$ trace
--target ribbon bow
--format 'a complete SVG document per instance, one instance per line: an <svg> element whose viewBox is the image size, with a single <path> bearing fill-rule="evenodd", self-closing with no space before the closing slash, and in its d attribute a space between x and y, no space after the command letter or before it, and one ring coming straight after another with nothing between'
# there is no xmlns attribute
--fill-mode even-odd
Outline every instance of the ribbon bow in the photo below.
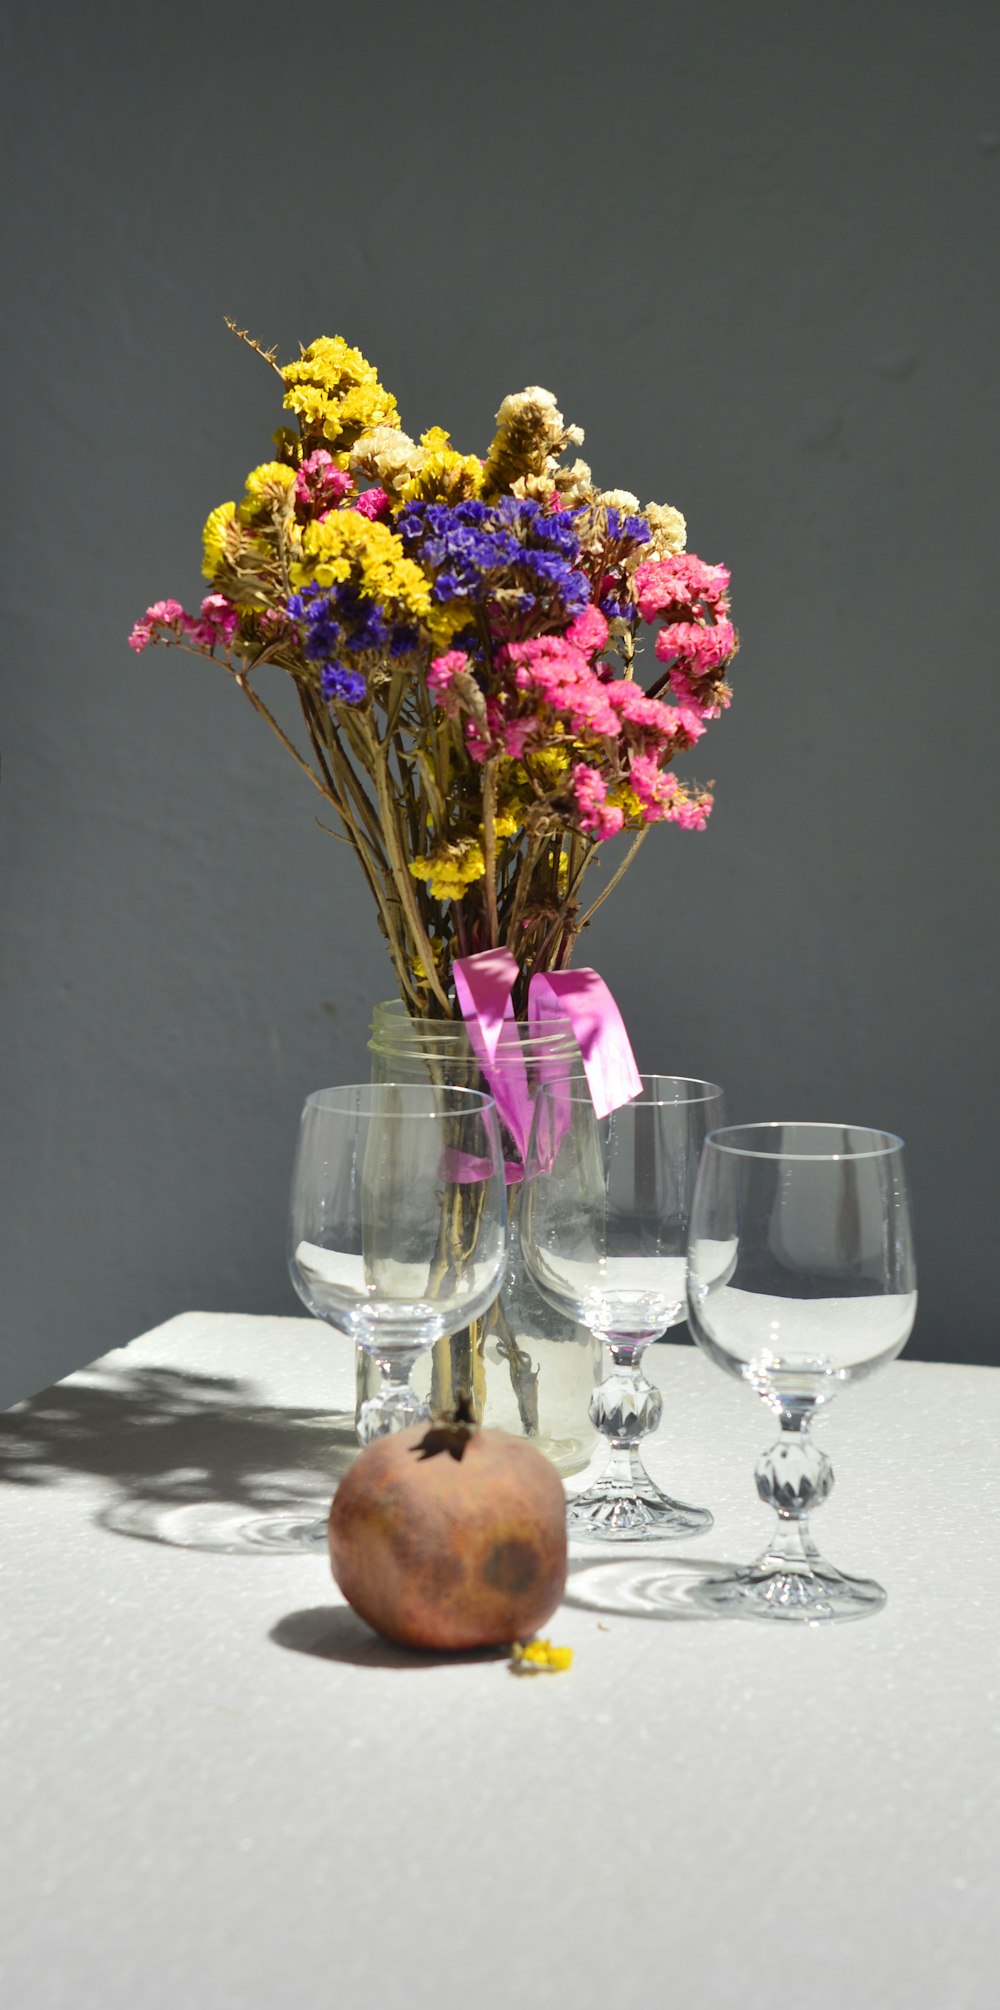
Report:
<svg viewBox="0 0 1000 2010"><path fill-rule="evenodd" d="M555 1022L569 1023L579 1046L586 1078L597 1117L604 1117L640 1093L641 1082L622 1017L607 985L592 967L558 972L536 972L528 983L528 1023L531 1034L543 1032ZM519 1049L504 1068L495 1067L503 1027L515 1023L511 994L520 969L510 950L499 948L454 961L453 970L456 992L472 1045L500 1113L524 1160L531 1131L532 1108L526 1065ZM565 1064L552 1060L540 1063L539 1072L544 1080L546 1068L563 1077Z"/></svg>

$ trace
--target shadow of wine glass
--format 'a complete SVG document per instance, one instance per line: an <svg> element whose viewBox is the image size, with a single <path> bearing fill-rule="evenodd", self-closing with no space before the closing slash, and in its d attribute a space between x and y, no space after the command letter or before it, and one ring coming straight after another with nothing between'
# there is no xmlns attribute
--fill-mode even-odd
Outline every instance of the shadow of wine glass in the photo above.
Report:
<svg viewBox="0 0 1000 2010"><path fill-rule="evenodd" d="M159 1368L102 1366L27 1400L0 1417L0 1484L26 1488L58 1485L72 1477L92 1480L97 1490L96 1522L113 1533L172 1546L251 1554L286 1554L322 1539L322 1526L335 1486L357 1451L352 1417L299 1407L279 1408L259 1402L252 1382Z"/></svg>
<svg viewBox="0 0 1000 2010"><path fill-rule="evenodd" d="M287 1614L271 1629L268 1637L281 1648L327 1661L368 1668L373 1667L415 1671L445 1666L486 1663L508 1658L507 1648L485 1648L463 1651L420 1651L392 1643L373 1631L348 1605L305 1608Z"/></svg>
<svg viewBox="0 0 1000 2010"><path fill-rule="evenodd" d="M613 1616L662 1621L714 1621L725 1615L699 1602L699 1591L703 1585L731 1575L733 1565L701 1558L644 1555L611 1562L594 1562L589 1556L571 1560L564 1604Z"/></svg>

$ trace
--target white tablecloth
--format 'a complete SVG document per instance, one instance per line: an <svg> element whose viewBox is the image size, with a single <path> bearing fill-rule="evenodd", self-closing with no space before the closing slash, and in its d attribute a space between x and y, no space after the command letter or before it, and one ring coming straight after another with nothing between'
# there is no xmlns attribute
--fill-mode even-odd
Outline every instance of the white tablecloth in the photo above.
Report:
<svg viewBox="0 0 1000 2010"><path fill-rule="evenodd" d="M1000 1999L998 1691L1000 1372L901 1361L836 1403L819 1429L839 1482L814 1526L831 1560L888 1586L888 1609L865 1622L825 1629L621 1616L584 1561L549 1632L576 1652L570 1673L519 1680L501 1659L418 1660L379 1641L342 1603L322 1554L228 1554L194 1546L204 1501L324 1505L337 1452L317 1413L350 1397L350 1361L335 1337L309 1320L187 1314L113 1353L0 1421L4 1756L0 1966L9 2010L257 2010L284 2005L459 2006L666 2004L673 2010L994 2010ZM682 1555L750 1560L769 1527L753 1489L752 1462L775 1433L763 1406L685 1346L653 1350L666 1411L649 1463L681 1498L714 1508L717 1528Z"/></svg>

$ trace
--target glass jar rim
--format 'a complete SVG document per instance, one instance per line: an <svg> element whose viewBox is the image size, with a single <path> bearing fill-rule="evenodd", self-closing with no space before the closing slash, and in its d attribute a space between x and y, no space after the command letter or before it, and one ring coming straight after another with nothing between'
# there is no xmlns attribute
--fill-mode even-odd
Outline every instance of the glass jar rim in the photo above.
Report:
<svg viewBox="0 0 1000 2010"><path fill-rule="evenodd" d="M658 1106L669 1107L706 1102L725 1097L720 1085L699 1078L679 1077L670 1075L646 1074L640 1076L644 1092L625 1100L616 1107L624 1109L634 1106ZM567 1084L560 1079L551 1084L551 1093L575 1103L593 1101L591 1092L584 1079L576 1076ZM676 1094L660 1093L672 1087L678 1090L689 1090L702 1092L695 1094Z"/></svg>
<svg viewBox="0 0 1000 2010"><path fill-rule="evenodd" d="M466 1115L487 1116L496 1109L493 1097L488 1092L456 1086L389 1082L337 1085L311 1092L304 1098L303 1109L327 1114L376 1115L424 1122ZM420 1098L420 1107L379 1109L379 1102L389 1094L406 1097L411 1102ZM434 1107L434 1102L442 1097L455 1098L457 1106L450 1109Z"/></svg>
<svg viewBox="0 0 1000 2010"><path fill-rule="evenodd" d="M402 999L391 999L375 1004L369 1050L379 1052L391 1059L394 1051L448 1049L461 1042L462 1052L474 1060L479 1059L473 1047L468 1024L462 1017L450 1021L423 1019L411 1015ZM529 1059L539 1055L574 1058L579 1056L579 1045L570 1020L566 1019L531 1031L525 1021L504 1020L500 1033L497 1058L501 1060L505 1051ZM384 1034L380 1028L386 1019L389 1023Z"/></svg>

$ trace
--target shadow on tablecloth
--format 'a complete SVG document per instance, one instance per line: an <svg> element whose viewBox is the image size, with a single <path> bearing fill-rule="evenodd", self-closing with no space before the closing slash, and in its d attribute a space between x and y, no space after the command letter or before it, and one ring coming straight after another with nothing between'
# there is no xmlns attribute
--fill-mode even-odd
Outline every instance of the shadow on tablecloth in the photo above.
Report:
<svg viewBox="0 0 1000 2010"><path fill-rule="evenodd" d="M302 1534L327 1512L334 1488L358 1448L351 1416L261 1403L250 1380L139 1366L92 1368L85 1379L50 1388L0 1417L0 1486L56 1487L69 1478L86 1477L99 1485L96 1521L113 1533L177 1546L252 1553L284 1553L303 1546ZM267 1541L267 1528L291 1530L298 1524L296 1539ZM256 1530L256 1539L242 1540L240 1530Z"/></svg>
<svg viewBox="0 0 1000 2010"><path fill-rule="evenodd" d="M96 1523L113 1534L175 1547L251 1555L325 1552L325 1521L334 1488L358 1451L352 1416L262 1404L251 1381L147 1366L101 1366L26 1401L0 1417L0 1486L53 1487L80 1476L96 1483ZM693 1583L727 1568L706 1561L633 1555L620 1561L591 1556L573 1557L565 1602L619 1616L705 1618L692 1598ZM354 1626L369 1637L362 1623L331 1608L332 1638L349 1647ZM302 1644L311 1622L302 1626L277 1644L316 1654L323 1649ZM429 1666L428 1659L391 1649L402 1658L384 1665ZM353 1658L342 1651L325 1658Z"/></svg>
<svg viewBox="0 0 1000 2010"><path fill-rule="evenodd" d="M696 1587L715 1575L728 1573L729 1565L699 1559L649 1557L614 1563L573 1560L563 1603L620 1617L680 1621L717 1621L720 1615L696 1604ZM508 1659L507 1648L442 1653L414 1651L379 1637L347 1604L309 1607L288 1613L270 1630L269 1639L284 1649L323 1660L356 1666L412 1670Z"/></svg>
<svg viewBox="0 0 1000 2010"><path fill-rule="evenodd" d="M379 1667L414 1671L443 1666L493 1662L509 1658L507 1648L484 1648L470 1651L440 1652L420 1652L393 1644L377 1634L348 1606L328 1605L297 1610L285 1615L270 1632L269 1638L279 1647L324 1660L364 1667Z"/></svg>
<svg viewBox="0 0 1000 2010"><path fill-rule="evenodd" d="M611 1560L583 1556L573 1557L563 1603L567 1605L614 1616L645 1620L714 1622L722 1616L717 1610L698 1604L699 1586L730 1575L734 1564L705 1558L633 1553L630 1557Z"/></svg>

